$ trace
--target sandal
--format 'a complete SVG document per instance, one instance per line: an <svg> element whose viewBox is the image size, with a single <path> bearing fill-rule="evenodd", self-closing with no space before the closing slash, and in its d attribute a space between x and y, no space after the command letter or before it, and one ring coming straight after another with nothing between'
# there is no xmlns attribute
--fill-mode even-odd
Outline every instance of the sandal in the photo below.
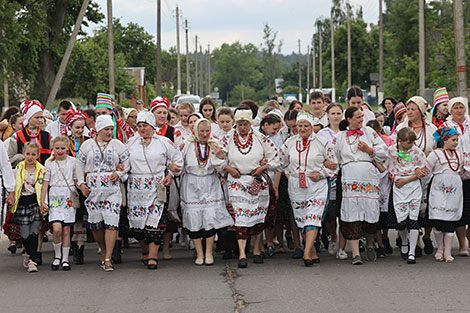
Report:
<svg viewBox="0 0 470 313"><path fill-rule="evenodd" d="M62 270L66 271L70 271L71 269L70 263L68 261L64 261L61 263L62 269Z"/></svg>
<svg viewBox="0 0 470 313"><path fill-rule="evenodd" d="M156 270L158 267L158 262L157 258L148 258L147 267L150 270ZM153 264L149 263L149 261L154 261L157 263Z"/></svg>
<svg viewBox="0 0 470 313"><path fill-rule="evenodd" d="M114 271L114 268L111 262L111 259L105 259L102 263L102 267L105 272L109 272ZM110 263L112 265L107 265L106 263Z"/></svg>
<svg viewBox="0 0 470 313"><path fill-rule="evenodd" d="M53 271L57 271L59 268L61 264L61 262L60 264L61 258L54 257L53 262L51 264L51 268ZM58 264L54 264L55 260L58 260L59 261Z"/></svg>
<svg viewBox="0 0 470 313"><path fill-rule="evenodd" d="M150 259L146 258L147 259L142 258L141 261L145 267L146 266L148 265L148 260ZM142 256L144 257L149 255L149 254L148 250L147 252L142 252Z"/></svg>
<svg viewBox="0 0 470 313"><path fill-rule="evenodd" d="M9 250L11 254L15 254L17 249L16 244L10 244L8 248L8 252Z"/></svg>

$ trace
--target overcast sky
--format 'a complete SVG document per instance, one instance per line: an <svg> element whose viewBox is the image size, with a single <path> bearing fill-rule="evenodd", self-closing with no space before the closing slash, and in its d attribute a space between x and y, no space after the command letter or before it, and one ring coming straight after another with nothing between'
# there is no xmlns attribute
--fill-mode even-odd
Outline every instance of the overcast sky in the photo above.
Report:
<svg viewBox="0 0 470 313"><path fill-rule="evenodd" d="M283 40L283 53L288 54L298 50L298 40L301 39L301 48L304 53L311 40L315 20L319 17L325 17L330 15L331 2L322 0L218 0L181 0L177 1L161 0L162 6L162 48L167 49L176 45L176 29L175 8L177 4L180 8L182 18L179 25L183 26L184 20L187 19L189 24L189 43L190 51L194 50L196 34L200 40L205 50L210 43L211 48L220 46L224 42L231 43L238 40L244 43L253 43L259 47L262 41L263 31L263 25L267 23L278 32L278 38ZM157 0L113 0L113 16L120 18L124 24L133 22L143 26L145 30L155 36L156 32L156 6ZM379 0L350 0L352 7L362 5L366 23L377 23ZM180 36L181 52L185 51L184 27L180 27ZM106 0L93 0L101 6L102 13L106 13Z"/></svg>

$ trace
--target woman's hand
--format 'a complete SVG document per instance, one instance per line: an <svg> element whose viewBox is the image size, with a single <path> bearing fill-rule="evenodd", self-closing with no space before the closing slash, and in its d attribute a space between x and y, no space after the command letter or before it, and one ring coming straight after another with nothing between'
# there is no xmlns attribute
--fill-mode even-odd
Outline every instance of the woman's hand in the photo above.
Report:
<svg viewBox="0 0 470 313"><path fill-rule="evenodd" d="M123 172L124 170L124 165L123 163L119 163L116 167L116 171L118 171Z"/></svg>
<svg viewBox="0 0 470 313"><path fill-rule="evenodd" d="M225 171L229 173L232 177L236 178L240 178L241 176L241 175L238 169L235 168L229 165L226 165L224 168Z"/></svg>
<svg viewBox="0 0 470 313"><path fill-rule="evenodd" d="M278 188L275 187L274 189L273 187L275 195L275 199L278 200L279 198L279 192Z"/></svg>
<svg viewBox="0 0 470 313"><path fill-rule="evenodd" d="M325 161L323 162L325 163L323 163L325 167L331 170L336 170L338 168L338 164L334 162L327 160Z"/></svg>
<svg viewBox="0 0 470 313"><path fill-rule="evenodd" d="M320 173L318 172L313 172L308 175L308 176L313 182L317 182L320 181L321 177Z"/></svg>
<svg viewBox="0 0 470 313"><path fill-rule="evenodd" d="M182 168L183 167L176 165L178 164L171 163L169 165L168 163L168 168L171 172L176 173L180 172Z"/></svg>
<svg viewBox="0 0 470 313"><path fill-rule="evenodd" d="M363 152L370 154L368 155L373 155L374 151L368 144L362 141L359 141L358 145L358 149Z"/></svg>
<svg viewBox="0 0 470 313"><path fill-rule="evenodd" d="M420 179L426 176L427 173L426 168L417 168L415 171L415 173L419 179Z"/></svg>
<svg viewBox="0 0 470 313"><path fill-rule="evenodd" d="M119 175L116 173L114 173L108 176L110 180L114 183L118 181L119 179Z"/></svg>
<svg viewBox="0 0 470 313"><path fill-rule="evenodd" d="M215 154L217 158L222 159L226 158L225 157L225 155L223 151L218 145L214 143L213 145L212 143L212 150L214 154Z"/></svg>
<svg viewBox="0 0 470 313"><path fill-rule="evenodd" d="M266 166L268 163L268 159L267 158L263 158L260 162L260 166Z"/></svg>
<svg viewBox="0 0 470 313"><path fill-rule="evenodd" d="M169 175L168 173L164 179L163 184L166 186L170 186L173 178L173 177L169 172Z"/></svg>
<svg viewBox="0 0 470 313"><path fill-rule="evenodd" d="M42 202L41 205L40 209L41 213L43 216L46 215L49 209L48 205L44 202Z"/></svg>
<svg viewBox="0 0 470 313"><path fill-rule="evenodd" d="M86 184L82 183L80 186L80 189L82 193L86 198L88 197L90 193L90 189Z"/></svg>
<svg viewBox="0 0 470 313"><path fill-rule="evenodd" d="M408 180L405 178L398 178L400 179L396 179L395 184L395 186L398 188L402 188L407 182L408 184Z"/></svg>
<svg viewBox="0 0 470 313"><path fill-rule="evenodd" d="M15 201L15 194L14 192L10 192L7 197L6 200L5 200L8 206L8 207L12 207L14 205Z"/></svg>
<svg viewBox="0 0 470 313"><path fill-rule="evenodd" d="M265 165L261 166L257 168L250 173L253 176L260 176L265 170L266 172L267 167L268 166Z"/></svg>

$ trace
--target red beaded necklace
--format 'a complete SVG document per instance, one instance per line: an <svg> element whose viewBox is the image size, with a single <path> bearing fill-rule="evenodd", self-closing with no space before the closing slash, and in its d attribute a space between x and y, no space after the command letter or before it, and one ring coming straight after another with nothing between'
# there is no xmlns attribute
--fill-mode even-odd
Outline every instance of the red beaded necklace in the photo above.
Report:
<svg viewBox="0 0 470 313"><path fill-rule="evenodd" d="M238 132L236 131L235 130L234 139L234 143L240 153L244 155L248 154L251 150L253 145L253 132L252 130L248 136L246 143L242 143L240 140L240 136ZM246 151L241 151L245 149L249 149Z"/></svg>
<svg viewBox="0 0 470 313"><path fill-rule="evenodd" d="M454 169L452 166L448 156L445 149L443 149L443 152L448 164L450 169L455 172L457 172L460 166L460 161L457 153L455 150L451 150L449 151L453 151L456 157L457 161L457 167Z"/></svg>

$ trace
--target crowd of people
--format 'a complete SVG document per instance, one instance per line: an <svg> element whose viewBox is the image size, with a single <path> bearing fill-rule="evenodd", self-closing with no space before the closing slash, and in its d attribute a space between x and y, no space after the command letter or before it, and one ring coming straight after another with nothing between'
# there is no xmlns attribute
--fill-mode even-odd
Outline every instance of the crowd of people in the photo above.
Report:
<svg viewBox="0 0 470 313"><path fill-rule="evenodd" d="M467 98L450 98L445 88L436 89L432 106L420 96L413 96L404 103L387 96L380 105L381 109L374 113L364 100L361 88L351 87L347 93L347 109L337 103L329 103L321 92L312 92L307 106L295 100L285 109L276 99L265 102L261 112L254 101L244 99L236 109L216 106L210 97L202 99L197 113L191 103L183 102L173 109L166 97L156 97L146 109L143 101L138 101L134 108L120 108L109 94L98 93L95 107L82 112L69 101L59 103L55 122L38 100L24 101L19 108L10 107L0 120L0 163L5 205L8 209L3 229L10 241L8 249L12 254L22 248L24 266L28 272L37 272L42 262L42 244L48 232L52 233L53 258L50 262L52 271L71 269L70 254L77 265L84 263L84 246L91 241L98 243L102 270L110 272L121 262L122 244L131 238L139 243L142 256L137 256L149 270L158 269L159 259L171 260L171 246L175 236L183 243L188 236L196 265L211 265L215 263L214 250L223 252L223 259L238 257L238 268L247 268L249 254L256 265L288 248L293 251L292 258L301 259L306 267L321 262L318 254L323 248L340 260L350 259L353 265L363 264L362 252L368 262L393 254L388 230L397 230L396 244L405 263L414 264L418 256L434 254L435 261L453 262L452 245L455 232L459 243L459 256L469 256L467 244L470 204L470 122ZM345 250L348 240L351 250L349 255Z"/></svg>

